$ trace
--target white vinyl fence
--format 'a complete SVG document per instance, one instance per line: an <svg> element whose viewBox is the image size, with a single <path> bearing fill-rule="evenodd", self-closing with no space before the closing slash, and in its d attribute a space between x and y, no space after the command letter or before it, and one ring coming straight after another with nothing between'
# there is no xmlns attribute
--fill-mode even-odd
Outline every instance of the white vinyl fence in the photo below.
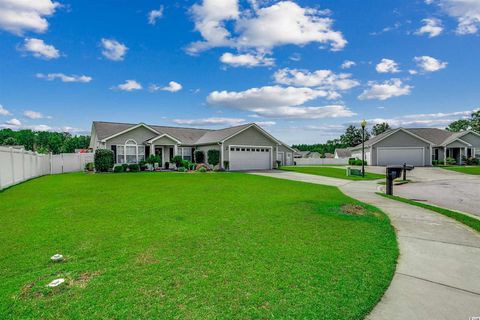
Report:
<svg viewBox="0 0 480 320"><path fill-rule="evenodd" d="M348 164L348 158L346 159L334 158L295 158L294 160L297 166L298 165L344 165Z"/></svg>
<svg viewBox="0 0 480 320"><path fill-rule="evenodd" d="M68 153L70 154L50 155L40 154L22 149L17 149L9 147L0 147L0 190L27 180L44 175L80 171L84 170L85 164L89 162L93 162L93 153L77 154Z"/></svg>

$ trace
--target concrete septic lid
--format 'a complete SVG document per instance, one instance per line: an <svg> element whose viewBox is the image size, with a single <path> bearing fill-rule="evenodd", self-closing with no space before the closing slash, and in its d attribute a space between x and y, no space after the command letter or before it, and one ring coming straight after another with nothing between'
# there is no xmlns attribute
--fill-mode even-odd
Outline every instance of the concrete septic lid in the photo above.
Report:
<svg viewBox="0 0 480 320"><path fill-rule="evenodd" d="M48 287L56 287L60 285L65 282L65 279L63 278L58 278L60 279L56 279L51 282L46 286Z"/></svg>
<svg viewBox="0 0 480 320"><path fill-rule="evenodd" d="M56 254L52 256L51 259L54 262L59 262L63 260L63 255L59 254Z"/></svg>

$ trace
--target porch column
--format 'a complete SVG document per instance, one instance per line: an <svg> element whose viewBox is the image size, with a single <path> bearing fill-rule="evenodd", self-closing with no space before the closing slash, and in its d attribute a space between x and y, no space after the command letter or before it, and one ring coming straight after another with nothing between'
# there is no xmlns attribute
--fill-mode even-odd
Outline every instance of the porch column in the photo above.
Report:
<svg viewBox="0 0 480 320"><path fill-rule="evenodd" d="M447 147L444 147L444 165L446 165L447 151Z"/></svg>
<svg viewBox="0 0 480 320"><path fill-rule="evenodd" d="M179 155L178 154L178 146L176 143L174 146L174 155L173 156Z"/></svg>
<svg viewBox="0 0 480 320"><path fill-rule="evenodd" d="M222 170L224 167L223 163L224 155L224 146L223 141L220 145L220 161L219 166Z"/></svg>
<svg viewBox="0 0 480 320"><path fill-rule="evenodd" d="M465 155L464 153L465 158L468 158L468 149L466 146L464 149ZM460 160L462 163L462 158Z"/></svg>

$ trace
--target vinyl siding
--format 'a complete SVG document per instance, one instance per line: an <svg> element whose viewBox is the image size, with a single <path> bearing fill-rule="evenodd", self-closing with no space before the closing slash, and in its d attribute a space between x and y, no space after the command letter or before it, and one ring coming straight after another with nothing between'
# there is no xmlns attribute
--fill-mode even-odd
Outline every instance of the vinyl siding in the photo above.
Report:
<svg viewBox="0 0 480 320"><path fill-rule="evenodd" d="M460 139L471 144L472 146L473 147L477 149L480 148L480 137L472 133L469 133L460 138Z"/></svg>
<svg viewBox="0 0 480 320"><path fill-rule="evenodd" d="M124 145L127 140L132 139L136 141L139 145L144 143L144 142L153 138L157 136L157 134L143 127L139 127L135 129L134 129L123 134L108 140L107 141L106 145L107 143L106 149L110 149L111 145Z"/></svg>

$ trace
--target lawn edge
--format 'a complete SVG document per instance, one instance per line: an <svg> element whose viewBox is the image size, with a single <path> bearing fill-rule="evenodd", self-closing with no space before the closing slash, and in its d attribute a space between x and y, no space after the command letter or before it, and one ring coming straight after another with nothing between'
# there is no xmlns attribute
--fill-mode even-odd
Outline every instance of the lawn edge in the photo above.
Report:
<svg viewBox="0 0 480 320"><path fill-rule="evenodd" d="M378 191L377 194L386 198L394 200L412 205L426 209L443 215L453 219L475 231L476 232L480 233L480 219L475 218L461 212L448 209L441 207L423 203L401 197L397 196L387 195Z"/></svg>

